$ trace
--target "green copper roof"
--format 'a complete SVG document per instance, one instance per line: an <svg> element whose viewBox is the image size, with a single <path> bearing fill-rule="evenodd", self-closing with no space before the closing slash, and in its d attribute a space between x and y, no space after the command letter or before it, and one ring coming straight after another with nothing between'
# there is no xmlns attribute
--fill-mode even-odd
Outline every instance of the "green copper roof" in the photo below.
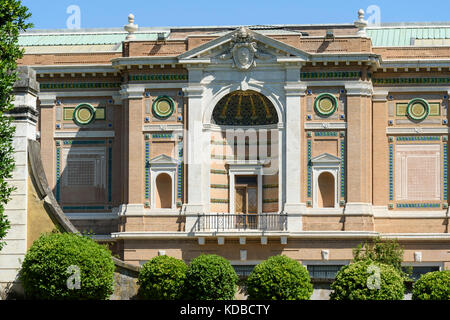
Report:
<svg viewBox="0 0 450 320"><path fill-rule="evenodd" d="M62 45L60 46L77 45L90 45L113 44L118 44L125 40L127 33L123 32L124 33L71 33L49 34L41 34L37 33L33 34L22 34L19 38L19 45L24 47L29 46L55 46ZM147 33L135 33L136 40L140 40L153 41L157 39L157 32L149 32ZM163 32L167 35L169 32Z"/></svg>
<svg viewBox="0 0 450 320"><path fill-rule="evenodd" d="M374 47L409 46L411 45L411 39L450 39L450 27L446 26L426 27L405 27L391 27L369 28L365 31L371 39Z"/></svg>

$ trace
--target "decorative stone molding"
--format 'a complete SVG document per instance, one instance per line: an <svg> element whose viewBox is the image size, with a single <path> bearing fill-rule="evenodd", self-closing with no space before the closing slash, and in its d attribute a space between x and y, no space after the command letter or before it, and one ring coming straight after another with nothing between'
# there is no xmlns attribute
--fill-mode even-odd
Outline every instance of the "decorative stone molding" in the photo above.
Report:
<svg viewBox="0 0 450 320"><path fill-rule="evenodd" d="M334 129L339 130L343 130L347 129L347 123L343 122L309 122L304 124L305 130L314 130L327 129L332 130Z"/></svg>
<svg viewBox="0 0 450 320"><path fill-rule="evenodd" d="M242 261L246 261L247 259L247 250L240 250L240 260Z"/></svg>
<svg viewBox="0 0 450 320"><path fill-rule="evenodd" d="M231 48L229 52L219 55L218 59L225 60L233 60L233 67L234 67L242 71L245 71L255 66L256 66L256 58L263 60L268 60L273 56L268 54L261 52L257 46L256 42L254 38L247 28L241 26L234 35L233 33L232 39L230 44Z"/></svg>
<svg viewBox="0 0 450 320"><path fill-rule="evenodd" d="M366 215L373 216L373 212L372 205L371 203L353 203L347 202L345 206L344 213L344 215Z"/></svg>
<svg viewBox="0 0 450 320"><path fill-rule="evenodd" d="M121 86L122 89L118 92L122 95L122 99L142 99L144 94L145 88L144 86L124 85Z"/></svg>
<svg viewBox="0 0 450 320"><path fill-rule="evenodd" d="M347 96L371 96L373 92L373 88L372 83L359 81L359 82L346 83L345 86Z"/></svg>
<svg viewBox="0 0 450 320"><path fill-rule="evenodd" d="M325 261L329 260L329 250L321 250L321 251L322 260L326 260Z"/></svg>
<svg viewBox="0 0 450 320"><path fill-rule="evenodd" d="M421 262L422 260L422 252L414 252L414 261L417 262Z"/></svg>
<svg viewBox="0 0 450 320"><path fill-rule="evenodd" d="M51 108L55 106L56 96L56 94L52 93L41 93L38 95L39 103L40 101L40 106L41 108L46 107Z"/></svg>

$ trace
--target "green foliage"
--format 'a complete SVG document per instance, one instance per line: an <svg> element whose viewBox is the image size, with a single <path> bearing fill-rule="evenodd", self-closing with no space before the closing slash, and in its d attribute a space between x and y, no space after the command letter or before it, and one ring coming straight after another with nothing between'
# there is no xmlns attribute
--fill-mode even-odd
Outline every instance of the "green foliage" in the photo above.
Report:
<svg viewBox="0 0 450 320"><path fill-rule="evenodd" d="M403 300L405 288L402 275L392 266L368 260L363 260L355 262L341 268L337 274L335 280L331 285L332 292L330 296L330 300ZM378 267L379 273L374 269Z"/></svg>
<svg viewBox="0 0 450 320"><path fill-rule="evenodd" d="M115 267L109 250L90 239L77 234L69 233L46 233L36 240L26 254L20 273L20 277L27 297L33 299L56 299L67 300L75 299L79 300L92 299L98 300L107 298L113 293ZM70 266L76 266L80 271L80 288L69 289L69 284L75 284L76 271L68 271Z"/></svg>
<svg viewBox="0 0 450 320"><path fill-rule="evenodd" d="M15 128L7 114L13 107L12 101L13 97L11 94L14 84L17 79L17 74L15 71L17 68L16 60L23 56L23 52L18 45L18 38L19 32L24 31L33 26L25 22L31 15L26 7L22 6L20 1L16 0L0 0L0 240L4 238L8 229L10 228L10 224L4 213L4 208L10 199L10 195L14 189L5 180L11 178L14 168L14 164L12 140ZM0 241L0 251L4 245L4 242Z"/></svg>
<svg viewBox="0 0 450 320"><path fill-rule="evenodd" d="M430 272L423 275L414 283L413 288L412 300L450 300L450 270L446 270L444 271L440 271Z"/></svg>
<svg viewBox="0 0 450 320"><path fill-rule="evenodd" d="M393 240L382 240L378 237L369 242L365 242L363 248L360 243L360 245L353 249L354 262L363 261L373 261L389 265L393 267L398 271L405 281L409 282L412 280L408 277L412 274L412 267L407 268L407 272L403 272L401 264L403 259L404 250L397 241Z"/></svg>
<svg viewBox="0 0 450 320"><path fill-rule="evenodd" d="M238 278L234 269L229 262L229 261L222 257L217 255L206 255L202 254L191 261L186 274L185 289L184 297L187 299L198 300L229 300L233 299L237 289L237 284Z"/></svg>
<svg viewBox="0 0 450 320"><path fill-rule="evenodd" d="M138 281L139 287L139 296L145 299L158 300L177 300L182 298L182 291L186 277L187 265L181 260L164 255L162 256L158 256L150 260L143 265L140 271Z"/></svg>
<svg viewBox="0 0 450 320"><path fill-rule="evenodd" d="M313 291L313 287L311 283L308 270L297 261L286 256L278 255L269 258L256 266L247 280L247 291L249 300L309 300Z"/></svg>

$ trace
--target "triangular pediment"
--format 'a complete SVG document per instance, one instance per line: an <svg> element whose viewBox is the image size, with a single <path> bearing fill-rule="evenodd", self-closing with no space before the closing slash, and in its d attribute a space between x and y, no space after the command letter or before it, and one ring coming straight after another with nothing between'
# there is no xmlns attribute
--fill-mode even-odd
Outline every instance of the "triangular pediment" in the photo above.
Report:
<svg viewBox="0 0 450 320"><path fill-rule="evenodd" d="M341 159L333 155L326 153L324 153L311 159L311 162L314 163L338 163L342 160Z"/></svg>
<svg viewBox="0 0 450 320"><path fill-rule="evenodd" d="M233 47L235 47L236 43L244 45L252 44L255 49L255 60L284 61L291 59L297 62L305 61L309 60L311 55L303 51L250 29L241 27L222 36L190 50L178 56L180 63L198 62L207 63L220 63L222 61L227 60L225 56L232 60Z"/></svg>
<svg viewBox="0 0 450 320"><path fill-rule="evenodd" d="M177 160L174 159L164 154L162 154L154 158L149 161L151 165L154 164L164 164L168 165L177 164Z"/></svg>

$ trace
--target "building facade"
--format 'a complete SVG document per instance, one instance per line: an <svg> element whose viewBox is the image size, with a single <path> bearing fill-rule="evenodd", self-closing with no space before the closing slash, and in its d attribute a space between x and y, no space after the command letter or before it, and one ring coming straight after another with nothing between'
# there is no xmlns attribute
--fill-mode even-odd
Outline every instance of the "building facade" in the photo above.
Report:
<svg viewBox="0 0 450 320"><path fill-rule="evenodd" d="M131 15L125 29L58 30L30 31L19 37L25 53L19 64L34 68L39 83L37 133L46 176L57 200L67 216L80 232L92 232L98 241L110 242L114 252L127 262L138 265L158 255L165 254L189 261L201 253L214 253L226 257L242 274L271 255L284 254L300 261L317 277L325 277L352 259L352 249L362 242L379 236L385 239L397 239L405 249L404 263L415 267L418 272L450 268L450 236L448 228L448 105L450 89L450 25L426 24L367 26L360 11L357 22L340 25L297 25L234 27L137 28Z"/></svg>

